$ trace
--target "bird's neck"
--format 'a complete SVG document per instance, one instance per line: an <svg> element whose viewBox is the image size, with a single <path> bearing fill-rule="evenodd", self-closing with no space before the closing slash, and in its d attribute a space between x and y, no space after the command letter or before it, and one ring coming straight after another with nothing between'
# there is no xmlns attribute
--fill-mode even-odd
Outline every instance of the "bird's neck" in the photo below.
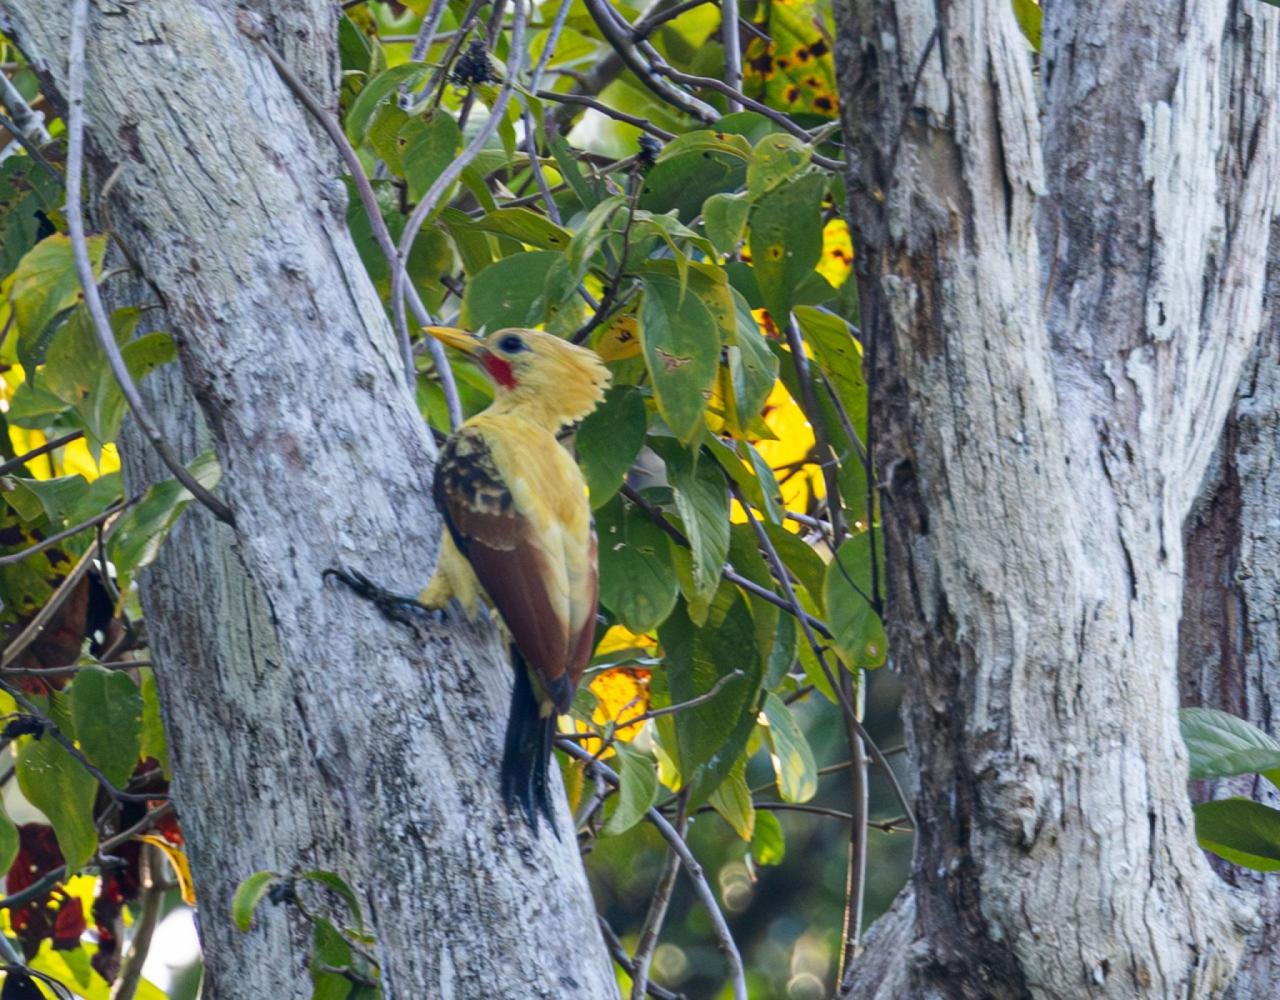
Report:
<svg viewBox="0 0 1280 1000"><path fill-rule="evenodd" d="M595 407L595 399L580 406L573 406L572 393L528 393L515 391L500 391L485 412L492 415L514 417L554 434L563 427L579 420Z"/></svg>

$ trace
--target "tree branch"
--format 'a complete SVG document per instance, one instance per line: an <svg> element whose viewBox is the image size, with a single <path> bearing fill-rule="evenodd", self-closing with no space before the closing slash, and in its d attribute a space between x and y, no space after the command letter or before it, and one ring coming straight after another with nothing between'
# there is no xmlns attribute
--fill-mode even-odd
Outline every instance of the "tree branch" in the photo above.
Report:
<svg viewBox="0 0 1280 1000"><path fill-rule="evenodd" d="M145 436L177 480L221 521L235 527L235 517L230 507L204 487L180 460L164 438L153 420L125 363L113 332L94 277L81 214L81 198L84 124L85 48L88 14L88 0L73 0L70 34L69 72L67 102L68 157L66 177L66 217L77 272L84 292L85 302L97 339L129 407Z"/></svg>

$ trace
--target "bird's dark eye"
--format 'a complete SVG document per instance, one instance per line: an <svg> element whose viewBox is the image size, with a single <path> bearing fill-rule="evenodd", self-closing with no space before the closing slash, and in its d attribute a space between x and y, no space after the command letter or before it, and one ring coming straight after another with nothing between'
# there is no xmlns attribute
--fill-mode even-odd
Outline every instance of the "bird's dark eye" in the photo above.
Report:
<svg viewBox="0 0 1280 1000"><path fill-rule="evenodd" d="M519 336L514 334L505 336L500 340L498 345L501 351L507 354L514 354L529 349L523 339Z"/></svg>

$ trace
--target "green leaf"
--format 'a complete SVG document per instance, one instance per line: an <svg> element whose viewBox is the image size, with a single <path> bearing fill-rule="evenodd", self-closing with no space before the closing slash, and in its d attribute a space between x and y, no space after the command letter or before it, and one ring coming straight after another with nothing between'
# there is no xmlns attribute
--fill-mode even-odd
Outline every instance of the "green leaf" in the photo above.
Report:
<svg viewBox="0 0 1280 1000"><path fill-rule="evenodd" d="M170 777L167 741L160 710L156 680L154 672L151 668L140 668L142 708L140 756L145 759L149 757L157 760L165 777Z"/></svg>
<svg viewBox="0 0 1280 1000"><path fill-rule="evenodd" d="M720 350L720 335L716 319L700 298L693 294L680 295L679 281L649 273L644 280L644 293L639 315L642 347L648 371L653 382L657 405L668 426L686 445L695 440L702 431L706 400L714 385Z"/></svg>
<svg viewBox="0 0 1280 1000"><path fill-rule="evenodd" d="M620 782L618 793L618 805L604 826L603 832L608 835L621 834L638 823L657 800L658 786L656 766L650 758L635 751L623 744L615 744Z"/></svg>
<svg viewBox="0 0 1280 1000"><path fill-rule="evenodd" d="M703 205L703 223L708 237L718 252L724 254L731 254L742 240L745 230L750 204L743 195L718 193L707 198Z"/></svg>
<svg viewBox="0 0 1280 1000"><path fill-rule="evenodd" d="M887 654L887 640L881 620L872 607L871 554L871 532L862 532L848 539L841 545L826 572L823 601L836 646L841 656L850 667L876 667L884 664Z"/></svg>
<svg viewBox="0 0 1280 1000"><path fill-rule="evenodd" d="M401 129L411 120L411 116L394 101L386 101L380 105L374 114L368 128L366 137L369 145L385 163L389 171L398 176L403 176L403 151L408 142L400 137Z"/></svg>
<svg viewBox="0 0 1280 1000"><path fill-rule="evenodd" d="M42 225L37 213L42 211L55 219L63 200L62 186L59 177L49 175L32 156L10 156L0 164L0 275L11 275L24 255L36 244Z"/></svg>
<svg viewBox="0 0 1280 1000"><path fill-rule="evenodd" d="M191 494L175 479L157 483L150 487L142 500L121 517L110 545L112 560L118 572L125 574L132 573L154 560L165 537L192 499ZM212 490L221 475L216 459L211 452L205 452L187 466L199 483Z"/></svg>
<svg viewBox="0 0 1280 1000"><path fill-rule="evenodd" d="M271 871L260 871L250 876L240 883L234 894L231 907L233 923L242 932L248 931L251 925L254 912L269 890L271 885L278 877L276 873Z"/></svg>
<svg viewBox="0 0 1280 1000"><path fill-rule="evenodd" d="M564 251L570 244L571 234L544 216L519 206L499 209L488 213L472 223L476 229L510 236L524 243L547 249Z"/></svg>
<svg viewBox="0 0 1280 1000"><path fill-rule="evenodd" d="M685 595L691 606L708 606L719 585L730 544L729 500L723 473L715 461L696 461L697 455L680 446L673 439L653 439L652 446L666 463L669 480L675 491L675 504L681 518L692 556L692 581L694 593Z"/></svg>
<svg viewBox="0 0 1280 1000"><path fill-rule="evenodd" d="M866 438L867 388L863 370L863 360L860 346L854 337L852 328L840 317L813 307L797 305L793 311L806 343L813 352L818 366L829 381L860 439Z"/></svg>
<svg viewBox="0 0 1280 1000"><path fill-rule="evenodd" d="M781 826L776 816L772 812L761 810L756 813L755 829L751 845L752 860L758 865L764 866L781 864L785 856L785 840Z"/></svg>
<svg viewBox="0 0 1280 1000"><path fill-rule="evenodd" d="M740 756L755 725L755 711L762 670L755 645L755 631L749 608L737 588L727 583L720 588L704 627L695 627L684 608L679 605L658 631L667 666L667 678L672 704L681 704L705 695L727 675L739 669L744 676L726 680L712 699L675 713L677 766L689 790L689 808L695 808L718 786Z"/></svg>
<svg viewBox="0 0 1280 1000"><path fill-rule="evenodd" d="M1248 799L1234 797L1200 804L1194 807L1197 839L1202 847L1233 863L1259 871L1280 871L1280 811Z"/></svg>
<svg viewBox="0 0 1280 1000"><path fill-rule="evenodd" d="M786 323L796 298L796 290L819 262L822 248L822 225L820 204L826 180L818 174L807 174L763 196L751 211L749 241L753 270L765 305L779 327Z"/></svg>
<svg viewBox="0 0 1280 1000"><path fill-rule="evenodd" d="M57 233L37 243L20 261L14 273L11 296L14 318L18 331L18 360L30 370L43 361L55 319L84 299L75 267L70 237ZM87 241L95 275L99 269L105 249L105 236L93 236Z"/></svg>
<svg viewBox="0 0 1280 1000"><path fill-rule="evenodd" d="M354 891L344 879L334 872L321 870L313 870L302 873L301 878L311 881L323 886L338 895L344 902L357 927L363 927L363 918L358 899Z"/></svg>
<svg viewBox="0 0 1280 1000"><path fill-rule="evenodd" d="M691 154L722 153L745 161L751 159L752 151L750 145L741 135L726 131L696 130L680 135L665 145L655 161L660 164Z"/></svg>
<svg viewBox="0 0 1280 1000"><path fill-rule="evenodd" d="M1013 11L1018 24L1034 51L1041 52L1043 12L1037 0L1013 0ZM1280 0L1263 0L1269 3L1280 6Z"/></svg>
<svg viewBox="0 0 1280 1000"><path fill-rule="evenodd" d="M4 808L0 806L0 871L8 872L19 850L19 838L16 826Z"/></svg>
<svg viewBox="0 0 1280 1000"><path fill-rule="evenodd" d="M427 69L422 64L409 62L396 66L381 73L369 81L360 92L346 115L345 127L348 138L357 147L363 143L374 115L380 105L396 93L401 84L412 86L421 79Z"/></svg>
<svg viewBox="0 0 1280 1000"><path fill-rule="evenodd" d="M60 851L70 872L77 872L92 856L97 844L97 835L93 820L93 805L98 783L74 757L48 734L39 739L32 739L19 754L16 770L19 787L28 801L45 815L53 827Z"/></svg>
<svg viewBox="0 0 1280 1000"><path fill-rule="evenodd" d="M1190 777L1194 779L1209 779L1256 773L1261 773L1274 785L1280 786L1280 742L1243 719L1219 710L1206 708L1187 708L1180 711L1179 716L1182 735L1190 757Z"/></svg>
<svg viewBox="0 0 1280 1000"><path fill-rule="evenodd" d="M600 601L629 629L640 634L650 631L667 618L676 602L678 586L665 535L643 512L633 507L621 497L616 496L596 512L599 551Z"/></svg>
<svg viewBox="0 0 1280 1000"><path fill-rule="evenodd" d="M778 362L756 322L744 297L735 288L732 292L735 309L735 328L733 340L727 348L731 393L726 393L727 401L726 421L735 437L747 437L758 420L764 405L777 380Z"/></svg>
<svg viewBox="0 0 1280 1000"><path fill-rule="evenodd" d="M808 742L786 704L777 695L770 693L765 698L763 710L768 723L767 736L771 750L771 758L781 798L787 802L807 802L816 794L818 786L817 766Z"/></svg>
<svg viewBox="0 0 1280 1000"><path fill-rule="evenodd" d="M675 210L681 219L688 222L700 212L707 198L714 194L731 192L741 188L746 174L746 161L750 155L750 145L739 136L705 131L690 133L679 137L665 147L656 164L645 176L637 207L658 213Z"/></svg>
<svg viewBox="0 0 1280 1000"><path fill-rule="evenodd" d="M808 165L812 154L811 147L794 136L786 133L777 133L766 136L756 144L747 172L747 192L751 201L755 201L792 178Z"/></svg>
<svg viewBox="0 0 1280 1000"><path fill-rule="evenodd" d="M576 448L589 491L591 506L597 509L616 494L627 472L643 447L647 424L647 414L642 394L633 386L619 385L609 389L602 404L582 421L576 435Z"/></svg>
<svg viewBox="0 0 1280 1000"><path fill-rule="evenodd" d="M324 917L316 917L313 923L313 946L310 967L310 972L313 984L312 1000L347 1000L354 985L351 980L334 970L348 969L352 966L353 956L351 948L338 929Z"/></svg>
<svg viewBox="0 0 1280 1000"><path fill-rule="evenodd" d="M121 787L133 773L140 756L143 703L139 688L126 673L89 666L78 671L67 692L77 740L86 757L99 768L114 785Z"/></svg>
<svg viewBox="0 0 1280 1000"><path fill-rule="evenodd" d="M757 816L745 776L745 762L740 759L722 782L711 794L708 801L716 811L744 841L751 841Z"/></svg>
<svg viewBox="0 0 1280 1000"><path fill-rule="evenodd" d="M548 288L551 271L562 259L562 255L554 251L535 251L513 255L499 260L482 271L466 285L460 322L468 329L491 332L508 327L531 327L543 322L548 306Z"/></svg>
<svg viewBox="0 0 1280 1000"><path fill-rule="evenodd" d="M401 162L404 175L408 183L410 198L416 201L423 197L432 184L455 158L462 139L456 122L446 111L438 110L429 119L413 118L401 128L396 141L401 148Z"/></svg>
<svg viewBox="0 0 1280 1000"><path fill-rule="evenodd" d="M824 586L828 568L816 551L799 536L779 524L766 524L764 529L782 561L816 603L823 600Z"/></svg>

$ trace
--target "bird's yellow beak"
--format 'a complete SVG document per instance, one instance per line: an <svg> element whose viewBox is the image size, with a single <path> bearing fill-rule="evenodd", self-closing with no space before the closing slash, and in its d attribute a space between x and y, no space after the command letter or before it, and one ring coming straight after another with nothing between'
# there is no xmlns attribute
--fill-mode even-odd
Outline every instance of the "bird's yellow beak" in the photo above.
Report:
<svg viewBox="0 0 1280 1000"><path fill-rule="evenodd" d="M437 326L423 326L423 331L445 344L473 356L478 354L483 348L483 342L467 331L458 328Z"/></svg>

